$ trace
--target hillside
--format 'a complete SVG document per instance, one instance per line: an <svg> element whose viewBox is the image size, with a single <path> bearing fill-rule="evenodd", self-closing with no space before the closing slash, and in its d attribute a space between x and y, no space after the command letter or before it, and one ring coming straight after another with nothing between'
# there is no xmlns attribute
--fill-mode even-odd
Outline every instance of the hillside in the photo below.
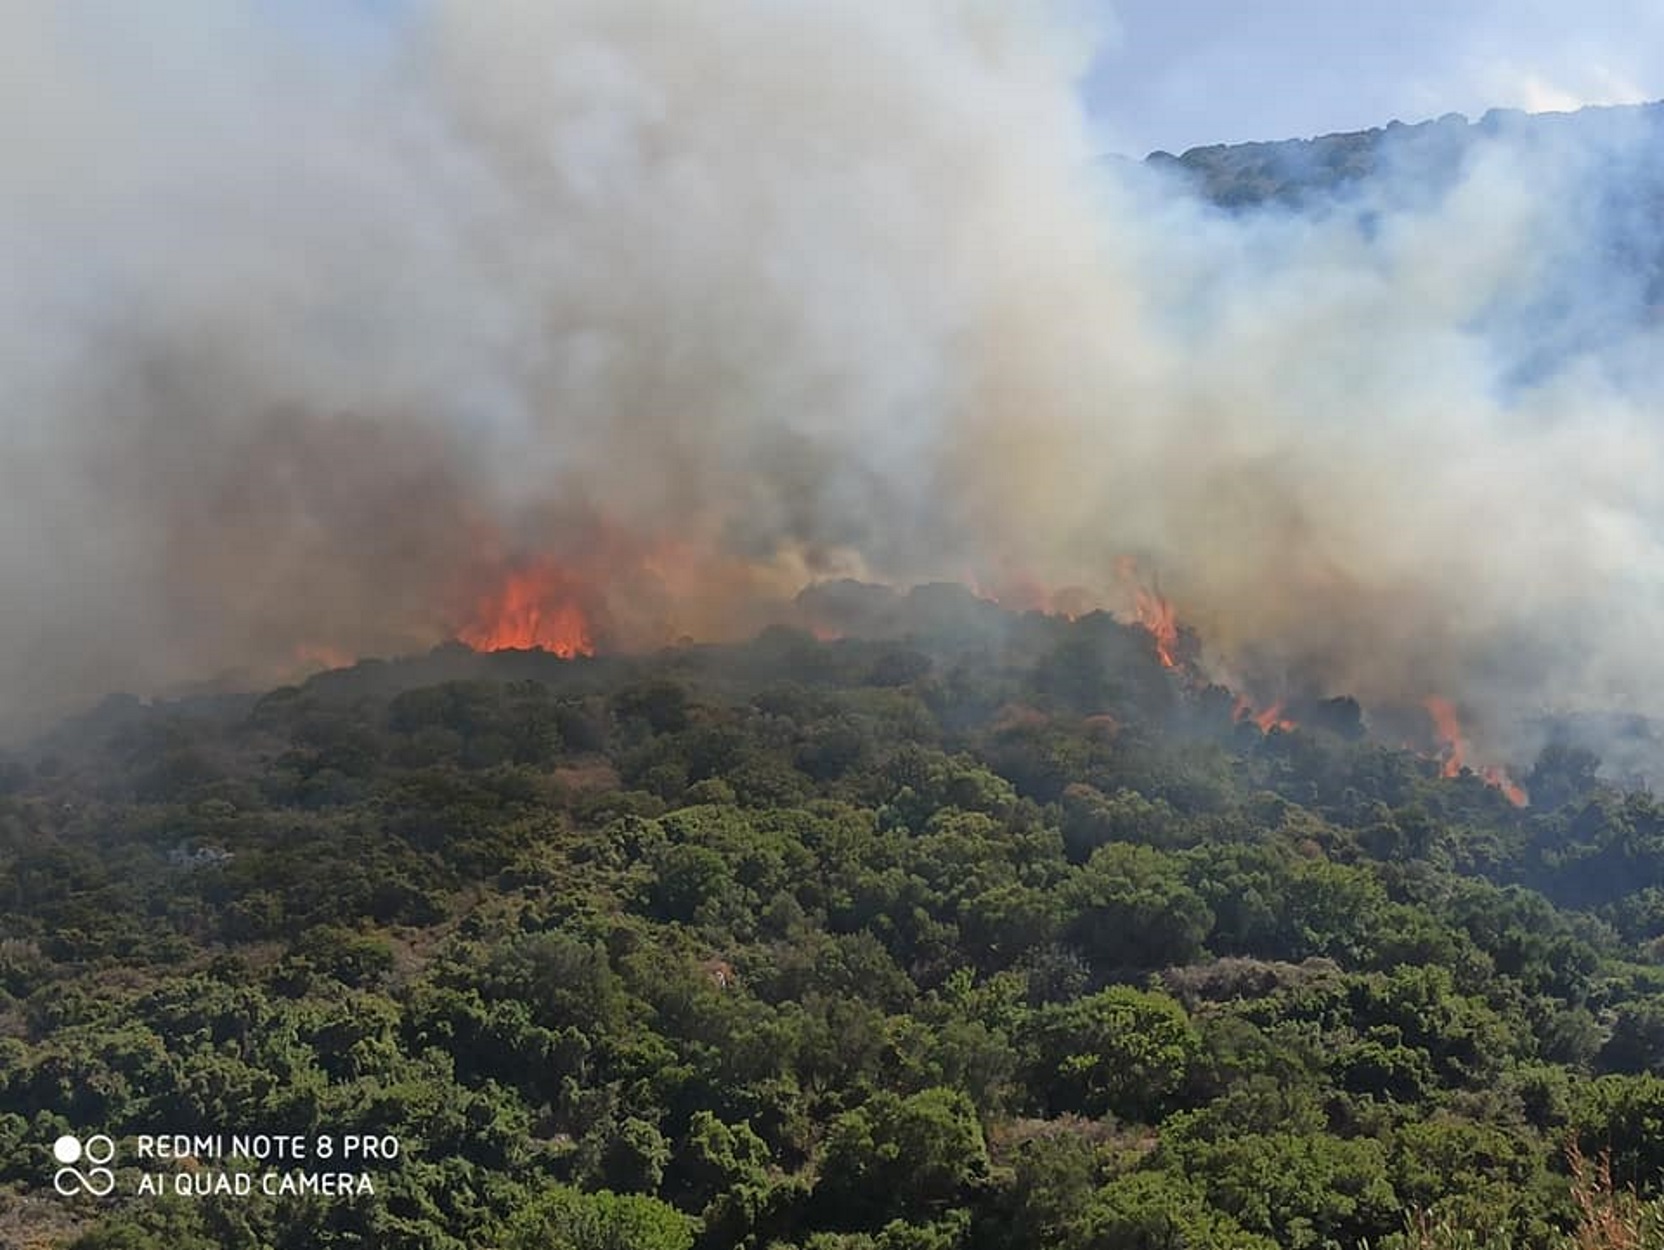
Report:
<svg viewBox="0 0 1664 1250"><path fill-rule="evenodd" d="M263 695L149 703L118 698L11 761L0 798L0 1242L78 1250L237 1250L238 1247L803 1249L1561 1245L1664 1181L1664 805L1595 779L1595 759L1569 745L1546 749L1524 810L1474 774L1375 740L1346 699L1302 711L1300 726L1263 731L1234 712L1231 693L1164 664L1155 638L1105 616L1014 616L958 592L919 598L876 640L823 641L777 628L744 646L689 646L634 659L442 650L421 658L363 664ZM261 1193L289 1164L204 1157L140 1161L138 1134L282 1134L308 1143L314 1169L367 1177L372 1192ZM116 1140L115 1193L59 1198L50 1143L102 1131ZM320 1138L382 1142L378 1157L318 1164ZM213 1177L245 1172L253 1193L210 1193Z"/></svg>
<svg viewBox="0 0 1664 1250"><path fill-rule="evenodd" d="M1590 108L1564 114L1529 114L1516 110L1492 110L1474 122L1457 113L1410 125L1396 120L1381 128L1298 139L1196 147L1178 156L1162 151L1151 153L1146 162L1192 180L1199 194L1223 208L1242 208L1269 205L1309 208L1367 190L1396 194L1434 194L1449 189L1478 150L1498 142L1520 144L1539 153L1570 149L1628 149L1626 164L1618 173L1635 183L1651 163L1647 151L1664 142L1664 102L1643 105Z"/></svg>

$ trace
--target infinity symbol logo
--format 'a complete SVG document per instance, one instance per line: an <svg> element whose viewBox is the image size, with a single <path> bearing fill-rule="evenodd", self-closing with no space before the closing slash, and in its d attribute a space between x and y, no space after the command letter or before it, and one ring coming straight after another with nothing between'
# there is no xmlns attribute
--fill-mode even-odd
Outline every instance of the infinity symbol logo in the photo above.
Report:
<svg viewBox="0 0 1664 1250"><path fill-rule="evenodd" d="M105 1134L95 1134L84 1142L71 1135L63 1135L53 1145L54 1158L62 1165L54 1175L53 1184L58 1193L66 1196L85 1191L96 1197L106 1196L113 1191L116 1181L113 1171L107 1166L116 1154L114 1141ZM83 1159L92 1166L83 1172L74 1166Z"/></svg>

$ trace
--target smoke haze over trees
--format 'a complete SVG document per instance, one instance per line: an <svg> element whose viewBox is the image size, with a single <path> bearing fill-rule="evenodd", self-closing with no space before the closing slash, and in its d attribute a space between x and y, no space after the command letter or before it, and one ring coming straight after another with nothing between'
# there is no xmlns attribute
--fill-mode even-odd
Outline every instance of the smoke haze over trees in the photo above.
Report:
<svg viewBox="0 0 1664 1250"><path fill-rule="evenodd" d="M1209 670L1236 683L1415 703L1435 693L1476 712L1475 732L1497 735L1544 711L1657 710L1664 696L1654 641L1664 630L1656 279L1644 242L1657 205L1653 110L1481 125L1457 139L1314 146L1253 171L1250 154L1137 165L1098 158L1075 91L1093 36L1047 4L908 7L863 0L699 10L656 1L420 5L346 50L259 5L186 4L142 17L11 1L4 6L8 194L0 208L0 350L9 392L0 561L0 705L8 722L109 691L277 677L308 655L398 654L454 637L509 569L552 560L578 585L605 647L749 635L808 583L835 577L1046 587L1122 609L1114 562L1134 553L1201 639Z"/></svg>
<svg viewBox="0 0 1664 1250"><path fill-rule="evenodd" d="M1086 1250L1090 1247L1653 1249L1664 1210L1664 802L1626 782L1659 762L1648 715L1664 717L1664 528L1658 108L1463 120L1119 161L1097 150L1080 99L1098 35L1063 1L428 0L360 19L250 0L113 8L0 0L0 378L0 734L56 725L0 752L0 1240L92 1250L621 1246L669 1250ZM48 1160L64 1133L392 1134L403 1151L361 1201L136 1195L133 1156L111 1201L57 1194Z"/></svg>

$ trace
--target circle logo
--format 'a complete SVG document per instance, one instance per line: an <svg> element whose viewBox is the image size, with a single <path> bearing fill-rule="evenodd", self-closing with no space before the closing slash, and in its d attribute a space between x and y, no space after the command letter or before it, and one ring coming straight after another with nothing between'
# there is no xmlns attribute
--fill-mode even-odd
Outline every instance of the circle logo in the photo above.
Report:
<svg viewBox="0 0 1664 1250"><path fill-rule="evenodd" d="M52 1148L54 1159L62 1165L54 1175L53 1184L58 1193L67 1196L84 1191L101 1198L112 1192L116 1183L113 1171L107 1166L114 1158L116 1151L113 1139L104 1134L94 1134L83 1141L67 1133L56 1140ZM74 1165L84 1160L92 1166L83 1171Z"/></svg>

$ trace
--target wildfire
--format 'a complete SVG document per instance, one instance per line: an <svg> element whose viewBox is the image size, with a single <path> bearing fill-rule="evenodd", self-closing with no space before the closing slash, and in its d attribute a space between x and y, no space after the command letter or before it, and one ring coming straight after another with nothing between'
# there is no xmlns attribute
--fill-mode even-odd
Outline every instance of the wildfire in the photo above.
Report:
<svg viewBox="0 0 1664 1250"><path fill-rule="evenodd" d="M327 644L304 643L295 647L294 658L297 667L306 670L331 670L351 667L355 661L349 653Z"/></svg>
<svg viewBox="0 0 1664 1250"><path fill-rule="evenodd" d="M551 560L541 559L510 570L499 585L478 600L472 622L458 632L458 639L478 651L541 649L565 658L594 654L594 642L589 616L582 605L581 587L576 578Z"/></svg>
<svg viewBox="0 0 1664 1250"><path fill-rule="evenodd" d="M1298 728L1298 722L1285 714L1286 701L1279 700L1263 710L1256 712L1246 697L1238 696L1233 709L1233 718L1237 723L1252 722L1263 732L1268 733L1274 728L1287 732Z"/></svg>
<svg viewBox="0 0 1664 1250"><path fill-rule="evenodd" d="M1101 608L1104 599L1097 592L1078 585L1053 588L1031 575L1007 570L993 583L974 573L965 576L965 582L978 597L1014 612L1035 612L1073 622ZM1180 629L1175 606L1153 586L1145 583L1135 557L1121 556L1114 563L1116 578L1131 599L1134 621L1152 637L1159 663L1170 670L1180 668Z"/></svg>
<svg viewBox="0 0 1664 1250"><path fill-rule="evenodd" d="M1178 637L1178 628L1173 607L1167 600L1154 592L1146 591L1141 588L1137 593L1136 607L1139 623L1154 637L1158 658L1164 667L1173 668L1178 665L1174 653Z"/></svg>
<svg viewBox="0 0 1664 1250"><path fill-rule="evenodd" d="M1264 732L1269 733L1271 729L1275 728L1288 732L1297 728L1297 722L1284 714L1285 703L1278 701L1268 708L1252 716L1253 721Z"/></svg>
<svg viewBox="0 0 1664 1250"><path fill-rule="evenodd" d="M1441 776L1447 778L1459 777L1464 765L1465 744L1456 710L1451 702L1439 696L1428 696L1424 701L1424 705L1434 723L1435 735L1441 747Z"/></svg>
<svg viewBox="0 0 1664 1250"><path fill-rule="evenodd" d="M1481 769L1481 775L1488 785L1499 790L1514 807L1525 807L1529 799L1524 789L1513 780L1504 769L1496 766L1487 766Z"/></svg>
<svg viewBox="0 0 1664 1250"><path fill-rule="evenodd" d="M979 598L1016 612L1037 612L1072 622L1093 611L1096 596L1084 588L1070 585L1054 590L1032 576L1018 572L1005 574L993 583L973 573L965 576L964 581Z"/></svg>
<svg viewBox="0 0 1664 1250"><path fill-rule="evenodd" d="M1157 589L1145 585L1141 579L1136 560L1128 555L1116 560L1117 577L1132 588L1135 614L1138 623L1154 638L1158 658L1162 666L1170 669L1178 667L1177 653L1179 629L1175 607Z"/></svg>
<svg viewBox="0 0 1664 1250"><path fill-rule="evenodd" d="M1441 777L1454 778L1462 774L1467 747L1455 707L1450 701L1439 696L1428 696L1423 704L1434 723L1435 735L1440 744ZM1484 766L1477 771L1486 783L1499 791L1516 807L1524 807L1528 800L1525 791L1499 766Z"/></svg>
<svg viewBox="0 0 1664 1250"><path fill-rule="evenodd" d="M603 528L591 536L593 555L577 562L548 556L518 557L498 535L481 530L481 566L487 570L457 602L469 604L455 638L477 651L540 650L567 659L595 654L598 632L608 647L630 646L674 627L678 638L710 637L713 619L719 632L735 622L709 613L686 621L667 606L662 620L629 613L623 626L611 607L621 600L597 592L620 577L634 577L620 598L630 603L637 587L646 586L666 605L712 602L711 586L716 585L720 603L749 602L779 585L787 570L771 570L738 560L705 557L686 539L646 543ZM1168 669L1181 669L1181 632L1175 607L1142 572L1133 556L1117 558L1114 573L1131 603L1136 624L1150 635L1159 664ZM994 594L973 578L967 579L978 595L1014 611L1036 611L1071 621L1096 609L1097 597L1078 587L1052 591L1033 578L1007 577ZM1421 702L1431 722L1440 777L1454 780L1469 770L1470 749L1454 702L1431 694ZM1255 725L1263 733L1299 729L1283 698L1259 708L1245 696L1237 696L1231 714L1234 723ZM354 657L329 645L307 643L294 649L294 662L305 670L350 667ZM1471 770L1515 806L1527 805L1527 794L1502 766L1474 766ZM846 636L838 625L796 617L818 639L831 642Z"/></svg>
<svg viewBox="0 0 1664 1250"><path fill-rule="evenodd" d="M965 581L978 597L1006 609L1017 612L1035 611L1047 614L1051 612L1051 592L1037 580L1025 573L1005 573L992 583L974 573L967 575Z"/></svg>

